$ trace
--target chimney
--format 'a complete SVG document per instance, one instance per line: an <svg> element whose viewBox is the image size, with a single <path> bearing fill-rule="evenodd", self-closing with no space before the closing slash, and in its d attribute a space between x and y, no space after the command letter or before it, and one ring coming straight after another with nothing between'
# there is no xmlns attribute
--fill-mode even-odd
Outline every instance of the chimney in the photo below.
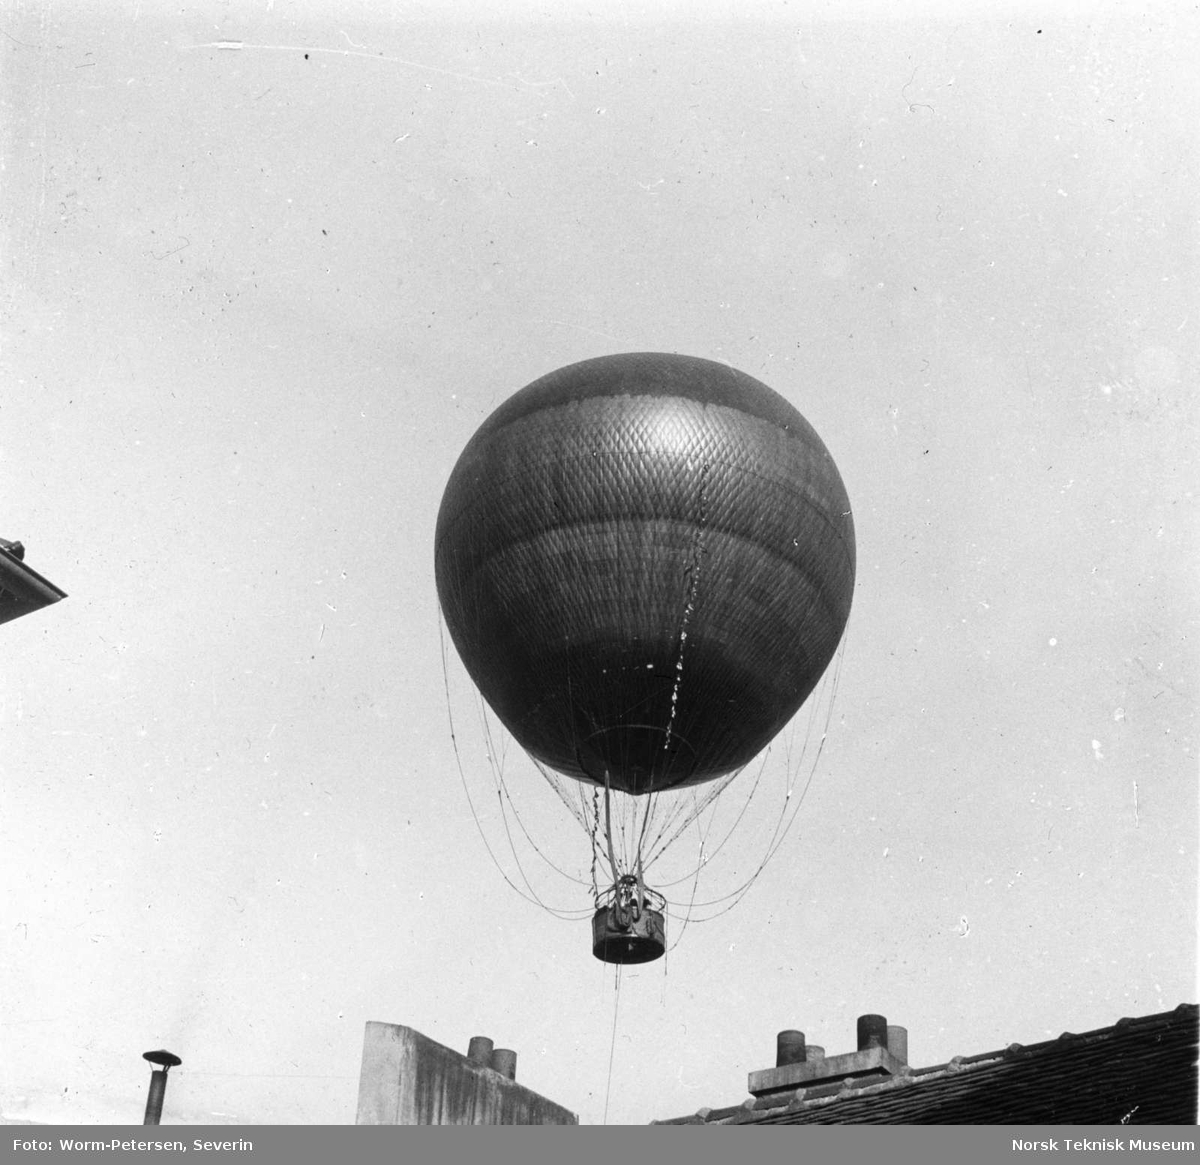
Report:
<svg viewBox="0 0 1200 1165"><path fill-rule="evenodd" d="M887 1047L888 1027L886 1018L880 1015L872 1014L867 1014L859 1017L857 1021L857 1046L859 1051L864 1051L874 1047Z"/></svg>
<svg viewBox="0 0 1200 1165"><path fill-rule="evenodd" d="M495 1071L510 1080L516 1080L516 1065L517 1055L516 1051L508 1049L496 1049L492 1052L490 1066Z"/></svg>
<svg viewBox="0 0 1200 1165"><path fill-rule="evenodd" d="M494 1045L492 1040L485 1036L473 1036L469 1042L467 1057L470 1062L482 1066L490 1066Z"/></svg>
<svg viewBox="0 0 1200 1165"><path fill-rule="evenodd" d="M516 1081L516 1051L495 1047L492 1038L477 1035L470 1038L465 1055L402 1025L368 1022L365 1029L356 1123L392 1125L514 1125L578 1124L577 1116Z"/></svg>
<svg viewBox="0 0 1200 1165"><path fill-rule="evenodd" d="M795 1063L803 1063L807 1059L805 1036L803 1032L791 1029L778 1032L777 1038L777 1047L776 1066L781 1067Z"/></svg>
<svg viewBox="0 0 1200 1165"><path fill-rule="evenodd" d="M781 1030L777 1036L776 1067L749 1073L748 1091L756 1097L843 1081L849 1078L884 1078L903 1073L907 1067L907 1030L903 1027L888 1024L884 1015L866 1014L859 1017L857 1023L857 1051L826 1058L824 1048L806 1043L804 1033L793 1029Z"/></svg>
<svg viewBox="0 0 1200 1165"><path fill-rule="evenodd" d="M515 1082L517 1054L514 1050L494 1047L494 1042L487 1036L474 1036L469 1041L467 1059L472 1064L488 1068Z"/></svg>

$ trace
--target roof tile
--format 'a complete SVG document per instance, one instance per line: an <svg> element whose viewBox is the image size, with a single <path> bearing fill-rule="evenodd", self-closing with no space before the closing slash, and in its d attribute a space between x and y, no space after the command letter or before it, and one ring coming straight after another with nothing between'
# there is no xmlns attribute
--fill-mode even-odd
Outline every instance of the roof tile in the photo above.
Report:
<svg viewBox="0 0 1200 1165"><path fill-rule="evenodd" d="M1011 1044L1001 1050L954 1058L945 1064L888 1077L852 1078L774 1095L731 1108L702 1110L697 1115L654 1123L699 1124L1196 1124L1197 1052L1200 1007L1183 1003L1172 1011L1138 1018L1124 1017L1111 1027L1085 1033L1069 1033L1035 1045Z"/></svg>

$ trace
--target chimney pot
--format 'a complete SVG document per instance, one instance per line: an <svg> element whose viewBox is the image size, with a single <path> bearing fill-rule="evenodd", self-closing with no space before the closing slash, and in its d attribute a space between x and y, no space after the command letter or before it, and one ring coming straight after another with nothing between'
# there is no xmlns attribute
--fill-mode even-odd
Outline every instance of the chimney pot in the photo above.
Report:
<svg viewBox="0 0 1200 1165"><path fill-rule="evenodd" d="M858 1050L862 1051L874 1047L880 1047L886 1049L888 1045L888 1026L885 1016L874 1014L866 1014L859 1017L857 1021L857 1036Z"/></svg>
<svg viewBox="0 0 1200 1165"><path fill-rule="evenodd" d="M777 1053L776 1066L781 1067L795 1063L803 1063L807 1060L805 1034L801 1031L790 1029L777 1032Z"/></svg>
<svg viewBox="0 0 1200 1165"><path fill-rule="evenodd" d="M818 1045L806 1045L807 1062L811 1062L825 1060L825 1048Z"/></svg>
<svg viewBox="0 0 1200 1165"><path fill-rule="evenodd" d="M903 1064L908 1064L907 1038L908 1034L906 1027L897 1025L887 1025L887 1046L890 1053Z"/></svg>
<svg viewBox="0 0 1200 1165"><path fill-rule="evenodd" d="M493 1041L485 1036L473 1036L469 1042L467 1057L470 1062L483 1066L490 1066L493 1053Z"/></svg>
<svg viewBox="0 0 1200 1165"><path fill-rule="evenodd" d="M511 1080L516 1080L516 1066L517 1054L514 1050L501 1048L497 1048L492 1051L490 1066L493 1070Z"/></svg>

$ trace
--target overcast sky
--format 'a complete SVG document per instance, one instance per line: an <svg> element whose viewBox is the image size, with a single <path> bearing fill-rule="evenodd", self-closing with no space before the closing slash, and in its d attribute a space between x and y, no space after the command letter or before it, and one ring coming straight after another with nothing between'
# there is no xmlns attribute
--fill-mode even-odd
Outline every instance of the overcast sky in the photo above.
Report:
<svg viewBox="0 0 1200 1165"><path fill-rule="evenodd" d="M365 1021L401 1022L462 1051L475 1033L518 1051L518 1079L593 1122L641 1123L743 1100L747 1072L773 1065L775 1032L796 1026L832 1054L853 1049L855 1016L875 1011L906 1027L914 1065L1085 1030L1196 1000L1197 267L1196 26L1181 6L740 4L737 20L685 5L470 6L272 1L171 6L131 1L7 6L3 18L3 381L0 390L0 529L69 599L2 627L3 911L0 1110L8 1120L140 1122L153 1047L176 1051L164 1121L352 1123ZM457 454L491 409L530 380L571 361L631 349L672 351L726 361L775 387L815 425L839 466L854 508L860 573L825 748L788 839L737 909L687 931L664 962L615 977L591 956L588 923L559 921L514 894L489 859L459 777L446 706L470 690L445 681L432 562L436 507ZM574 825L513 748L505 771L547 836ZM455 723L466 776L490 785L477 719ZM588 894L563 882L555 902L586 910Z"/></svg>

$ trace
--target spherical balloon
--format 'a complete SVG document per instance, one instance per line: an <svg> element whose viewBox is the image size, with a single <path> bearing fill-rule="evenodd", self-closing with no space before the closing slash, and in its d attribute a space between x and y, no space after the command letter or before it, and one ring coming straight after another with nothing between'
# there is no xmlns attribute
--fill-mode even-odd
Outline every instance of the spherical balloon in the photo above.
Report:
<svg viewBox="0 0 1200 1165"><path fill-rule="evenodd" d="M459 458L446 487L437 521L435 567L439 598L449 632L474 682L505 726L533 757L568 777L637 794L703 782L727 774L751 760L793 716L817 683L837 648L851 607L855 568L854 529L845 488L832 458L812 427L789 403L764 384L723 364L674 354L636 353L586 360L541 377L506 401L480 427Z"/></svg>

